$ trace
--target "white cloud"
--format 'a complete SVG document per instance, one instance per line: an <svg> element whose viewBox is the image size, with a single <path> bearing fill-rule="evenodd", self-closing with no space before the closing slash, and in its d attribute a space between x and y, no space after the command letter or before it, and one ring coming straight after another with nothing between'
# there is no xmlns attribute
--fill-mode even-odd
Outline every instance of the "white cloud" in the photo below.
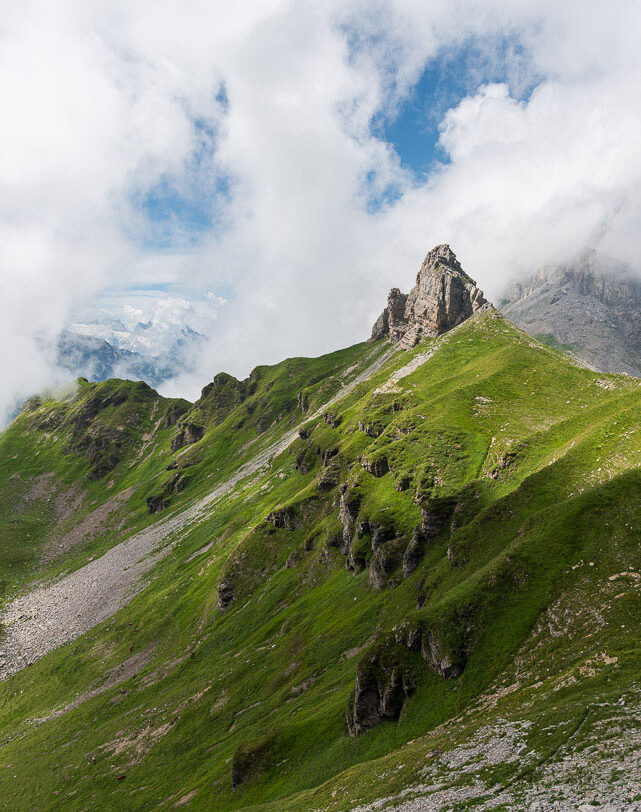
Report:
<svg viewBox="0 0 641 812"><path fill-rule="evenodd" d="M184 297L220 297L212 340L199 375L178 383L191 396L221 367L243 375L255 364L294 354L321 352L363 338L392 284L409 287L424 252L437 242L450 242L471 274L495 296L507 277L545 261L565 258L589 243L638 263L641 246L640 54L637 41L641 12L638 2L489 0L392 0L315 3L255 0L234 8L228 3L195 0L79 5L71 0L35 0L22 4L0 2L0 246L0 342L3 348L3 387L0 410L51 381L49 358L36 347L35 332L53 337L75 310L105 288L138 283L174 283ZM373 115L393 111L440 49L457 49L471 37L486 56L466 98L443 116L440 141L450 161L422 184L404 172L393 149L369 130ZM156 255L143 247L149 224L134 204L163 182L185 196L205 194L222 177L229 179L229 198L216 211L216 229L189 253ZM375 213L366 212L366 194L394 185L398 199ZM479 84L497 76L497 61L515 97L503 83ZM540 82L531 97L519 98L534 80ZM162 318L182 318L172 303ZM523 47L498 50L507 39ZM229 104L218 94L224 83Z"/></svg>

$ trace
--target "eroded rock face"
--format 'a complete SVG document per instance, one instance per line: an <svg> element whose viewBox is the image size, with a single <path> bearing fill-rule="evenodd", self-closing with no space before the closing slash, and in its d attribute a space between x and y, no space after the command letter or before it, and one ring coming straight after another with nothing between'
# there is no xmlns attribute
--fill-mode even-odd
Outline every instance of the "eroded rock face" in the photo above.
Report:
<svg viewBox="0 0 641 812"><path fill-rule="evenodd" d="M395 341L404 333L407 327L407 322L405 316L405 311L408 295L403 293L397 288L392 288L389 294L387 306L383 311L375 323L372 330L370 341L374 341L388 335Z"/></svg>
<svg viewBox="0 0 641 812"><path fill-rule="evenodd" d="M233 601L234 599L234 593L232 583L228 580L222 580L218 585L217 591L218 599L217 603L219 611L224 612Z"/></svg>
<svg viewBox="0 0 641 812"><path fill-rule="evenodd" d="M171 451L174 452L188 445L198 442L204 436L205 428L201 426L191 423L187 423L181 426L177 434L172 438L171 445Z"/></svg>
<svg viewBox="0 0 641 812"><path fill-rule="evenodd" d="M434 635L427 630L422 636L421 655L432 669L447 679L451 679L459 676L462 672L464 665L464 660L460 657L448 651L444 646L440 645Z"/></svg>
<svg viewBox="0 0 641 812"><path fill-rule="evenodd" d="M403 566L403 577L408 577L417 567L424 555L428 540L420 528L416 528L410 542L407 546L404 553L402 562Z"/></svg>
<svg viewBox="0 0 641 812"><path fill-rule="evenodd" d="M427 629L420 625L404 624L396 630L396 642L401 645L405 645L409 649L420 653L422 658L432 670L448 680L458 677L465 668L467 657L466 653L461 649L454 649L446 644L435 631Z"/></svg>
<svg viewBox="0 0 641 812"><path fill-rule="evenodd" d="M345 555L350 551L353 538L355 531L355 523L360 507L360 498L349 491L346 485L342 485L340 489L340 499L339 520L343 526L342 543L340 546L341 553Z"/></svg>
<svg viewBox="0 0 641 812"><path fill-rule="evenodd" d="M399 340L406 330L407 326L406 308L408 299L408 295L403 293L397 288L393 288L388 297L388 320L390 337L394 341Z"/></svg>
<svg viewBox="0 0 641 812"><path fill-rule="evenodd" d="M180 418L187 411L189 407L187 403L176 402L169 405L164 417L163 424L166 429L176 424Z"/></svg>
<svg viewBox="0 0 641 812"><path fill-rule="evenodd" d="M146 502L148 514L152 514L160 512L168 507L169 503L169 497L165 494L159 494L147 497Z"/></svg>
<svg viewBox="0 0 641 812"><path fill-rule="evenodd" d="M289 530L294 530L296 525L296 513L294 509L288 506L271 512L266 516L265 521L277 528Z"/></svg>
<svg viewBox="0 0 641 812"><path fill-rule="evenodd" d="M482 292L465 272L448 245L439 245L428 253L417 276L416 284L407 296L393 288L388 297L388 305L374 325L370 342L388 335L393 342L399 342L402 348L411 348L423 337L434 337L446 332L464 321L487 302Z"/></svg>
<svg viewBox="0 0 641 812"><path fill-rule="evenodd" d="M389 585L389 580L393 573L397 571L403 559L403 548L405 545L405 539L396 539L386 543L379 544L375 544L373 535L372 542L373 550L369 565L369 584L374 590L379 591Z"/></svg>
<svg viewBox="0 0 641 812"><path fill-rule="evenodd" d="M375 477L379 478L385 475L390 470L388 462L384 456L380 455L373 459L369 459L365 454L361 458L361 464L366 471Z"/></svg>
<svg viewBox="0 0 641 812"><path fill-rule="evenodd" d="M370 342L376 341L383 338L389 334L389 329L388 308L385 308L379 316L373 326L371 331Z"/></svg>
<svg viewBox="0 0 641 812"><path fill-rule="evenodd" d="M347 726L350 736L356 736L376 726L385 720L399 720L406 701L415 689L415 677L421 667L421 659L433 671L446 679L454 679L460 676L466 665L467 654L462 641L444 627L427 627L426 623L407 620L399 626L389 635L382 637L376 645L365 654L357 664L355 682L346 711ZM415 658L405 650L421 656Z"/></svg>
<svg viewBox="0 0 641 812"><path fill-rule="evenodd" d="M318 486L320 490L330 490L339 484L341 471L340 460L335 456L329 460L327 465L320 472L318 480Z"/></svg>
<svg viewBox="0 0 641 812"><path fill-rule="evenodd" d="M414 691L415 685L411 675L407 669L396 663L387 663L376 653L372 653L358 663L354 691L346 712L347 727L350 735L355 736L378 725L382 720L399 720L406 698Z"/></svg>

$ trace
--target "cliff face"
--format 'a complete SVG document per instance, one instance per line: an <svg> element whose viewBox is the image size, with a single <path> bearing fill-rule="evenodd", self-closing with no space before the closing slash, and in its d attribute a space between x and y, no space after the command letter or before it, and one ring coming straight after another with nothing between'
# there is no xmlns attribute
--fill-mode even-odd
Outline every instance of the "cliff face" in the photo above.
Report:
<svg viewBox="0 0 641 812"><path fill-rule="evenodd" d="M408 295L395 288L389 293L387 306L374 325L370 340L373 341L388 335L393 342L399 342L403 348L411 348L423 337L433 337L445 332L463 322L486 302L482 292L463 270L455 255L448 245L439 245L428 253L417 276L416 283Z"/></svg>
<svg viewBox="0 0 641 812"><path fill-rule="evenodd" d="M507 291L502 307L503 312L517 325L532 335L561 346L583 362L601 371L618 372L641 376L641 281L635 278L629 266L615 263L591 250L571 264L545 267L530 277L515 284Z"/></svg>

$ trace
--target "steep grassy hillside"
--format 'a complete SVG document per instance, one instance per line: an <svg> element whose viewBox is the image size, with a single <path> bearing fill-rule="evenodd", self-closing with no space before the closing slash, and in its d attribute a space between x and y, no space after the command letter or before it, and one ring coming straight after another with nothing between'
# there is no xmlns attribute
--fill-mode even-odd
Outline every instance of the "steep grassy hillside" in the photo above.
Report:
<svg viewBox="0 0 641 812"><path fill-rule="evenodd" d="M545 774L573 748L596 747L609 722L634 727L639 666L640 594L641 383L633 379L595 374L522 333L489 309L438 339L423 341L411 351L391 351L385 340L316 359L295 359L255 371L244 383L219 375L195 405L161 399L145 386L116 381L84 384L65 402L32 403L1 437L4 594L20 591L35 578L77 568L131 533L188 509L189 519L166 534L173 547L156 563L144 588L112 618L0 683L0 784L6 809L142 809L183 806L193 809L347 810L389 795L388 807L440 792L450 805L493 798L506 809L531 801L533 788L563 799L560 774ZM71 545L65 539L117 495L121 500L96 529ZM604 775L607 792L630 792L629 776ZM64 493L64 517L55 514Z"/></svg>

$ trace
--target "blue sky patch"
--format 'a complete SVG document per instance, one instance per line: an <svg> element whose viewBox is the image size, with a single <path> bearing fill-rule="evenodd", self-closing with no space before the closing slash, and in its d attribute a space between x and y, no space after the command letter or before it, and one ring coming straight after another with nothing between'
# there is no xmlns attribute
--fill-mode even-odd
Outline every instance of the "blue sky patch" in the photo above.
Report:
<svg viewBox="0 0 641 812"><path fill-rule="evenodd" d="M505 82L510 88L511 96L526 101L542 78L532 70L527 52L516 38L506 35L490 42L471 39L459 48L442 50L435 58L429 61L411 93L390 116L382 113L372 121L372 133L391 144L397 152L402 166L413 174L418 181L425 180L436 164L448 163L448 154L438 146L440 133L439 126L447 110L457 106L463 98L476 92L481 85L493 82Z"/></svg>

